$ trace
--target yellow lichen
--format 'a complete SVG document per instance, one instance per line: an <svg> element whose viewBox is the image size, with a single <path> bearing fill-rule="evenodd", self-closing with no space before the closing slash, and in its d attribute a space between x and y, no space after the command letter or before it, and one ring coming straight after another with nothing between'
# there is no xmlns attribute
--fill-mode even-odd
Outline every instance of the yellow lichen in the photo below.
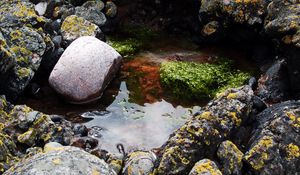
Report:
<svg viewBox="0 0 300 175"><path fill-rule="evenodd" d="M287 112L287 114L286 112L287 116L292 123L291 124L293 127L300 128L300 117L295 115L295 114L291 112Z"/></svg>
<svg viewBox="0 0 300 175"><path fill-rule="evenodd" d="M92 175L101 175L99 171L98 170L93 168L92 171Z"/></svg>
<svg viewBox="0 0 300 175"><path fill-rule="evenodd" d="M219 170L214 168L213 163L214 162L208 161L204 163L201 163L197 165L193 168L197 174L203 174L218 175L222 175L222 174Z"/></svg>
<svg viewBox="0 0 300 175"><path fill-rule="evenodd" d="M228 116L231 117L232 120L235 125L238 126L241 124L242 120L238 117L236 112L229 112Z"/></svg>
<svg viewBox="0 0 300 175"><path fill-rule="evenodd" d="M227 97L227 99L236 99L238 97L237 93L229 93Z"/></svg>
<svg viewBox="0 0 300 175"><path fill-rule="evenodd" d="M298 146L292 143L291 142L288 146L287 144L286 151L287 155L286 159L289 160L293 159L298 158L300 157L300 150Z"/></svg>
<svg viewBox="0 0 300 175"><path fill-rule="evenodd" d="M73 15L72 15L68 17L67 17L63 23L61 29L62 31L75 36L77 37L82 36L94 36L97 29L97 27L96 25L85 20L84 18Z"/></svg>
<svg viewBox="0 0 300 175"><path fill-rule="evenodd" d="M265 166L265 162L269 159L268 151L272 146L273 148L274 143L273 139L269 136L264 136L264 137L260 139L258 143L252 148L251 148L249 152L246 153L245 158L255 170L259 170ZM255 157L255 159L251 159L254 157Z"/></svg>

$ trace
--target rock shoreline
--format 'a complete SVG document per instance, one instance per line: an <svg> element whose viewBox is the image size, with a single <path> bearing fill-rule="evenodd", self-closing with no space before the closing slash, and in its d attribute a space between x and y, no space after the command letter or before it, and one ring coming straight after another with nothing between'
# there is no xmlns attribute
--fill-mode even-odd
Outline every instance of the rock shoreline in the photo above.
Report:
<svg viewBox="0 0 300 175"><path fill-rule="evenodd" d="M203 0L199 2L188 1L182 6L183 2L178 0L172 1L167 0L147 1L117 1L51 0L46 1L32 0L1 0L0 6L0 174L62 174L67 172L71 174L93 174L156 175L247 174L300 174L300 103L299 99L300 89L299 62L300 2L289 0L257 0L253 1L243 0L239 1L229 0ZM31 89L31 95L37 95L40 88L33 86L32 80L43 73L50 77L50 83L54 88L59 89L53 81L59 74L53 73L60 64L67 64L70 74L65 76L59 84L66 90L76 89L69 94L62 92L70 102L82 103L98 98L119 69L121 56L113 49L105 44L106 34L118 32L117 26L123 22L146 25L189 36L201 44L231 41L248 45L253 53L253 60L258 62L262 74L257 81L253 78L245 85L238 88L230 88L220 93L179 129L175 131L161 148L150 150L137 150L130 153L125 152L122 145L116 145L121 154L111 154L99 148L99 141L87 135L91 129L81 124L74 124L57 115L47 115L23 105L14 105L9 102L15 102L26 90ZM64 57L76 42L82 42L82 38L89 39L78 48L74 48L75 54L67 56L74 58L79 55L84 58L75 63ZM73 76L86 80L81 85L89 88L80 89L77 80L67 86L69 79ZM83 56L76 52L93 41L96 48L92 51L86 48ZM84 57L90 61L88 67L96 66L94 71L82 68L86 65ZM84 91L88 91L86 96L77 98L76 94ZM262 41L262 47L252 46ZM93 55L99 56L92 60ZM104 61L98 62L101 57ZM91 87L96 84L97 88ZM62 63L63 59L68 61Z"/></svg>

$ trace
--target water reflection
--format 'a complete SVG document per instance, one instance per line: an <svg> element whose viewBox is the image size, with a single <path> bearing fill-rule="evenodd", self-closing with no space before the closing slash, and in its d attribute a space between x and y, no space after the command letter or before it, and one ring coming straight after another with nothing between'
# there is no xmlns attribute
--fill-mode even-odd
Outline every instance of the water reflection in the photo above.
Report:
<svg viewBox="0 0 300 175"><path fill-rule="evenodd" d="M153 148L160 147L168 138L171 133L187 121L193 114L195 112L199 111L199 107L188 108L180 107L182 106L175 107L171 104L163 100L152 104L146 104L142 106L134 103L129 103L129 92L125 82L122 82L120 86L120 90L113 103L107 107L106 111L94 111L85 113L81 116L95 119L85 124L89 127L93 128L89 135L99 139L100 141L101 148L111 152L117 152L116 146L118 143L122 143L127 151L135 149L144 150L149 150Z"/></svg>

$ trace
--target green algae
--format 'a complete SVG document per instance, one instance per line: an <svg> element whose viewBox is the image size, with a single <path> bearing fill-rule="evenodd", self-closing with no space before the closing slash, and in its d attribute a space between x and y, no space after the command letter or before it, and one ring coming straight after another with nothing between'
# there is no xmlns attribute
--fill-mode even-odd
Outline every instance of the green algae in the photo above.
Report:
<svg viewBox="0 0 300 175"><path fill-rule="evenodd" d="M149 42L158 35L155 31L152 30L152 29L140 26L125 26L120 30L119 30L117 35L111 36L108 37L108 44L112 46L114 48L124 57L129 57L142 50L149 47Z"/></svg>
<svg viewBox="0 0 300 175"><path fill-rule="evenodd" d="M214 63L203 63L185 62L167 61L162 63L161 66L160 73L162 85L167 88L180 98L195 99L212 98L216 96L216 94L221 92L229 88L233 88L238 87L244 84L250 77L250 73L237 70L233 68L233 62L227 59L221 59Z"/></svg>

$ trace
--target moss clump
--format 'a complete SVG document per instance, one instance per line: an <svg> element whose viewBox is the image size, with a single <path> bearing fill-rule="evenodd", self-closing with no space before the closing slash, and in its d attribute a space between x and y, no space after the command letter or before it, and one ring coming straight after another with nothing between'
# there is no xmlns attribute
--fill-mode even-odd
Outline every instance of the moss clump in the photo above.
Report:
<svg viewBox="0 0 300 175"><path fill-rule="evenodd" d="M127 57L136 53L139 51L143 44L139 43L139 41L135 39L131 38L127 39L119 39L111 38L108 43L110 45L124 57Z"/></svg>
<svg viewBox="0 0 300 175"><path fill-rule="evenodd" d="M221 92L229 88L233 88L238 87L244 84L246 80L250 79L250 74L248 73L237 70L232 67L232 61L225 59L221 59L213 64L209 63L180 62L163 62L161 66L160 73L162 83L165 87L170 89L173 93L181 98L193 99L210 98L214 97L216 94Z"/></svg>
<svg viewBox="0 0 300 175"><path fill-rule="evenodd" d="M119 32L118 30L118 35L110 36L108 38L108 44L112 46L114 48L124 57L128 57L136 53L141 50L146 48L149 47L149 43L152 39L156 37L157 35L154 31L148 28L140 26L124 26Z"/></svg>

